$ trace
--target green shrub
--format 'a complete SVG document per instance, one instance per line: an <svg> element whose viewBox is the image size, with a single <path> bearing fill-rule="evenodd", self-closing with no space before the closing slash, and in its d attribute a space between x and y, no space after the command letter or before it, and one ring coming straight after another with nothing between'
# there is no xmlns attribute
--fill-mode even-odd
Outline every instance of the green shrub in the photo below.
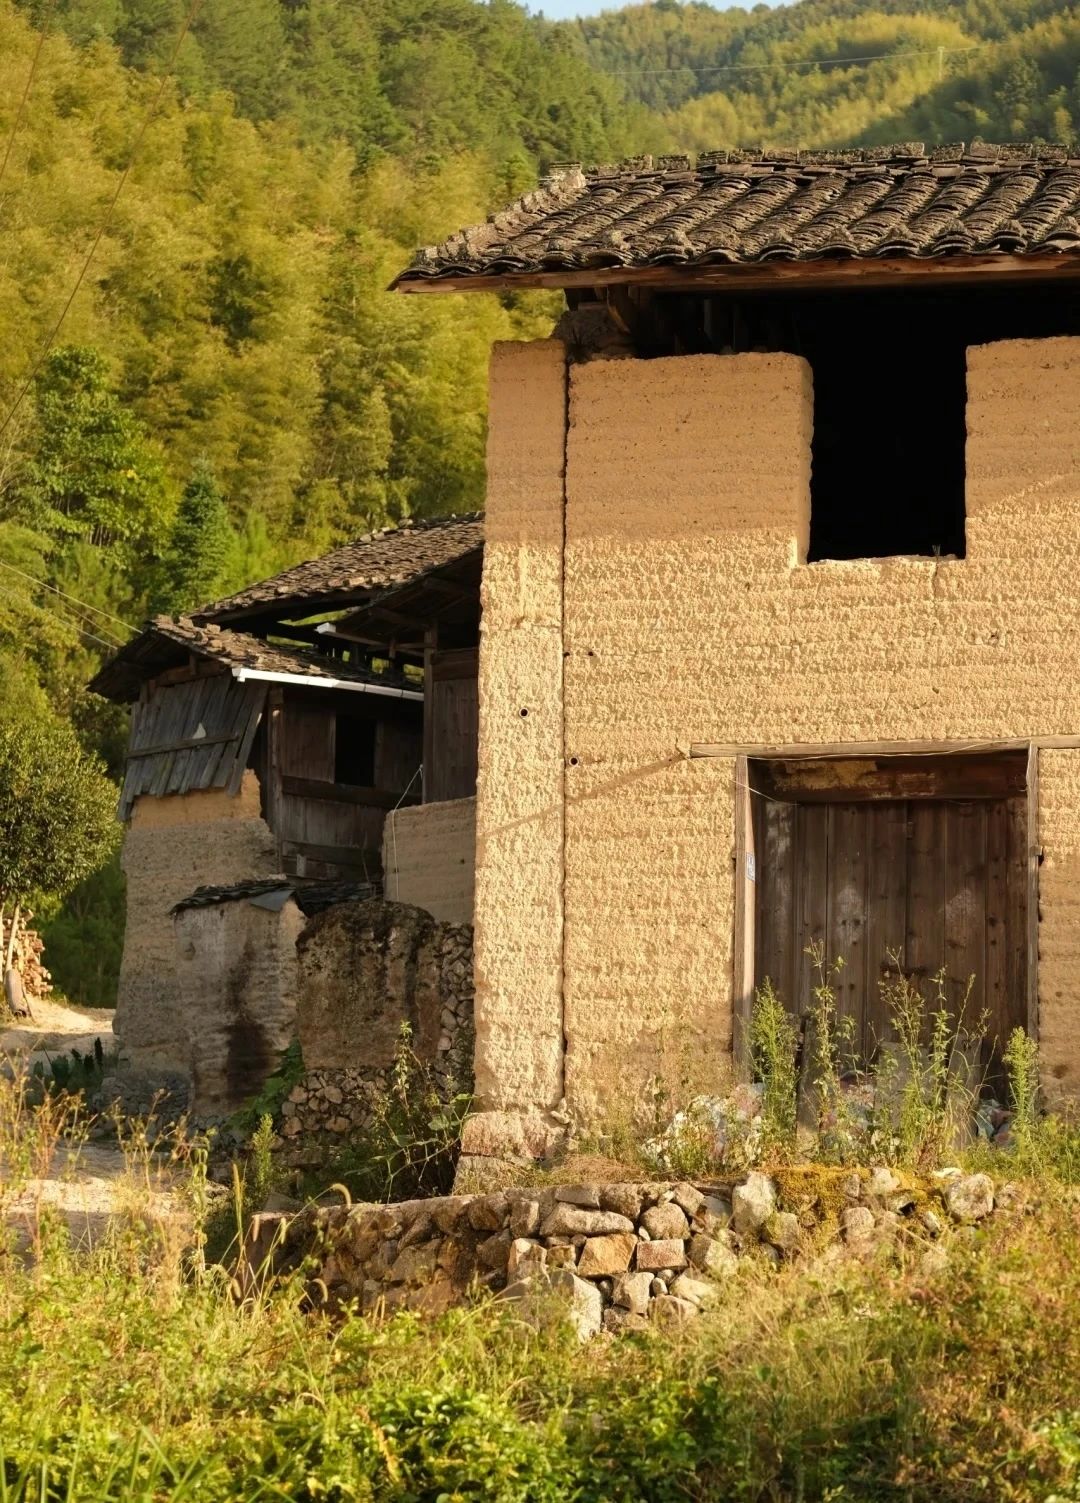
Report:
<svg viewBox="0 0 1080 1503"><path fill-rule="evenodd" d="M798 1080L797 1075L798 1029L795 1019L786 1009L776 993L770 980L766 979L755 993L749 1029L749 1044L755 1076L762 1082L762 1147L767 1152L789 1155L795 1149Z"/></svg>

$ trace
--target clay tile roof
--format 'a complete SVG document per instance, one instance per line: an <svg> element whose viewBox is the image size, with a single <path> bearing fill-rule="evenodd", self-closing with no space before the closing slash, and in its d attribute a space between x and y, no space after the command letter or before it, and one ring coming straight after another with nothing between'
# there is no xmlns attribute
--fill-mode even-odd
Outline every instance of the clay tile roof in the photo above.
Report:
<svg viewBox="0 0 1080 1503"><path fill-rule="evenodd" d="M121 702L135 698L141 683L182 660L187 653L223 663L229 667L296 674L318 679L343 680L416 688L404 680L387 674L377 674L356 664L330 658L306 648L279 646L250 635L184 617L157 616L143 630L107 661L88 685L92 691Z"/></svg>
<svg viewBox="0 0 1080 1503"><path fill-rule="evenodd" d="M315 610L360 603L375 592L397 587L420 575L450 563L482 546L483 528L480 513L423 521L410 520L395 528L373 532L316 559L293 566L279 574L193 613L198 622L221 622L268 614L299 616Z"/></svg>
<svg viewBox="0 0 1080 1503"><path fill-rule="evenodd" d="M329 880L305 880L280 876L264 879L252 879L225 886L202 886L173 906L170 912L174 915L191 909L216 906L227 902L268 900L264 906L281 907L291 896L305 915L310 916L338 903L366 901L379 896L378 884L366 882L348 882Z"/></svg>
<svg viewBox="0 0 1080 1503"><path fill-rule="evenodd" d="M585 170L574 164L553 172L540 186L485 224L464 230L437 246L421 249L394 286L429 280L603 269L806 262L830 258L937 258L953 255L1064 253L1080 250L1080 149L1037 144L948 146L928 150L915 141L893 147L831 152L719 152L690 157L640 158L617 167Z"/></svg>

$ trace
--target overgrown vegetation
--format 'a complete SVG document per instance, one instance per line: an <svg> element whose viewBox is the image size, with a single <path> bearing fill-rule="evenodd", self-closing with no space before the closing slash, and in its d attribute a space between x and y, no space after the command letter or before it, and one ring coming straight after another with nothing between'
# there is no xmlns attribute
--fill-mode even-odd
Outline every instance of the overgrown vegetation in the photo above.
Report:
<svg viewBox="0 0 1080 1503"><path fill-rule="evenodd" d="M309 1177L309 1190L323 1189L328 1178L340 1183L358 1200L387 1201L450 1193L453 1187L463 1123L471 1105L471 1092L439 1084L431 1067L413 1051L409 1024L403 1024L386 1085L370 1087L366 1125L330 1156L316 1178Z"/></svg>
<svg viewBox="0 0 1080 1503"><path fill-rule="evenodd" d="M9 1081L0 1081L0 1219L30 1252L0 1259L0 1486L10 1503L114 1503L334 1498L399 1503L551 1503L649 1499L651 1503L811 1503L921 1499L965 1503L974 1495L1023 1503L1080 1497L1080 1214L1072 1203L1044 1193L1037 1213L996 1218L986 1230L951 1242L946 1263L856 1261L772 1270L744 1259L716 1308L674 1338L661 1332L595 1342L583 1351L561 1325L534 1330L493 1302L427 1322L406 1314L379 1325L346 1311L338 1320L304 1313L296 1286L235 1302L222 1271L191 1252L207 1203L198 1155L168 1165L189 1206L187 1228L152 1211L146 1187L156 1183L144 1143L133 1141L123 1211L91 1251L74 1251L46 1205L25 1194L72 1120L70 1107L54 1100L31 1112Z"/></svg>

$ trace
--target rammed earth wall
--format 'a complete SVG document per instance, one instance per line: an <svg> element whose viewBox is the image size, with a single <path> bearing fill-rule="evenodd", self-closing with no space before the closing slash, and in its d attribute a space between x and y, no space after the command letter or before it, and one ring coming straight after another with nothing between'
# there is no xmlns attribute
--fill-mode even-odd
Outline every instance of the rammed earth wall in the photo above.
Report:
<svg viewBox="0 0 1080 1503"><path fill-rule="evenodd" d="M247 772L237 797L218 790L158 798L146 796L137 799L123 842L122 863L127 883L126 925L114 1028L126 1061L136 1069L190 1073L189 1034L183 1006L172 907L203 885L222 885L271 874L276 867L273 836L260 814L259 785L254 773Z"/></svg>
<svg viewBox="0 0 1080 1503"><path fill-rule="evenodd" d="M1072 665L1080 611L1080 338L1002 342L968 351L966 558L888 558L806 565L813 397L809 366L796 356L756 354L594 362L569 368L557 341L498 346L493 354L480 683L482 708L477 819L477 1087L483 1112L468 1129L466 1154L537 1152L557 1133L559 1105L588 1116L640 1087L678 1049L713 1079L728 1059L732 1034L734 761L686 759L686 744L842 743L936 739L971 744L1003 738L1080 734L1080 681ZM1080 751L1041 753L1039 1030L1048 1087L1056 1097L1080 1091L1074 983L1080 938Z"/></svg>

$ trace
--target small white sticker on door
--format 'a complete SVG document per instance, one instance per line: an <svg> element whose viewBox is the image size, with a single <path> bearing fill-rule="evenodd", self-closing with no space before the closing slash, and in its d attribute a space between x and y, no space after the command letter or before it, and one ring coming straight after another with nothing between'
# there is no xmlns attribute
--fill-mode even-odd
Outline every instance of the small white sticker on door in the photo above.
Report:
<svg viewBox="0 0 1080 1503"><path fill-rule="evenodd" d="M753 852L746 852L746 872L747 880L751 882L756 882L756 877L755 856Z"/></svg>

